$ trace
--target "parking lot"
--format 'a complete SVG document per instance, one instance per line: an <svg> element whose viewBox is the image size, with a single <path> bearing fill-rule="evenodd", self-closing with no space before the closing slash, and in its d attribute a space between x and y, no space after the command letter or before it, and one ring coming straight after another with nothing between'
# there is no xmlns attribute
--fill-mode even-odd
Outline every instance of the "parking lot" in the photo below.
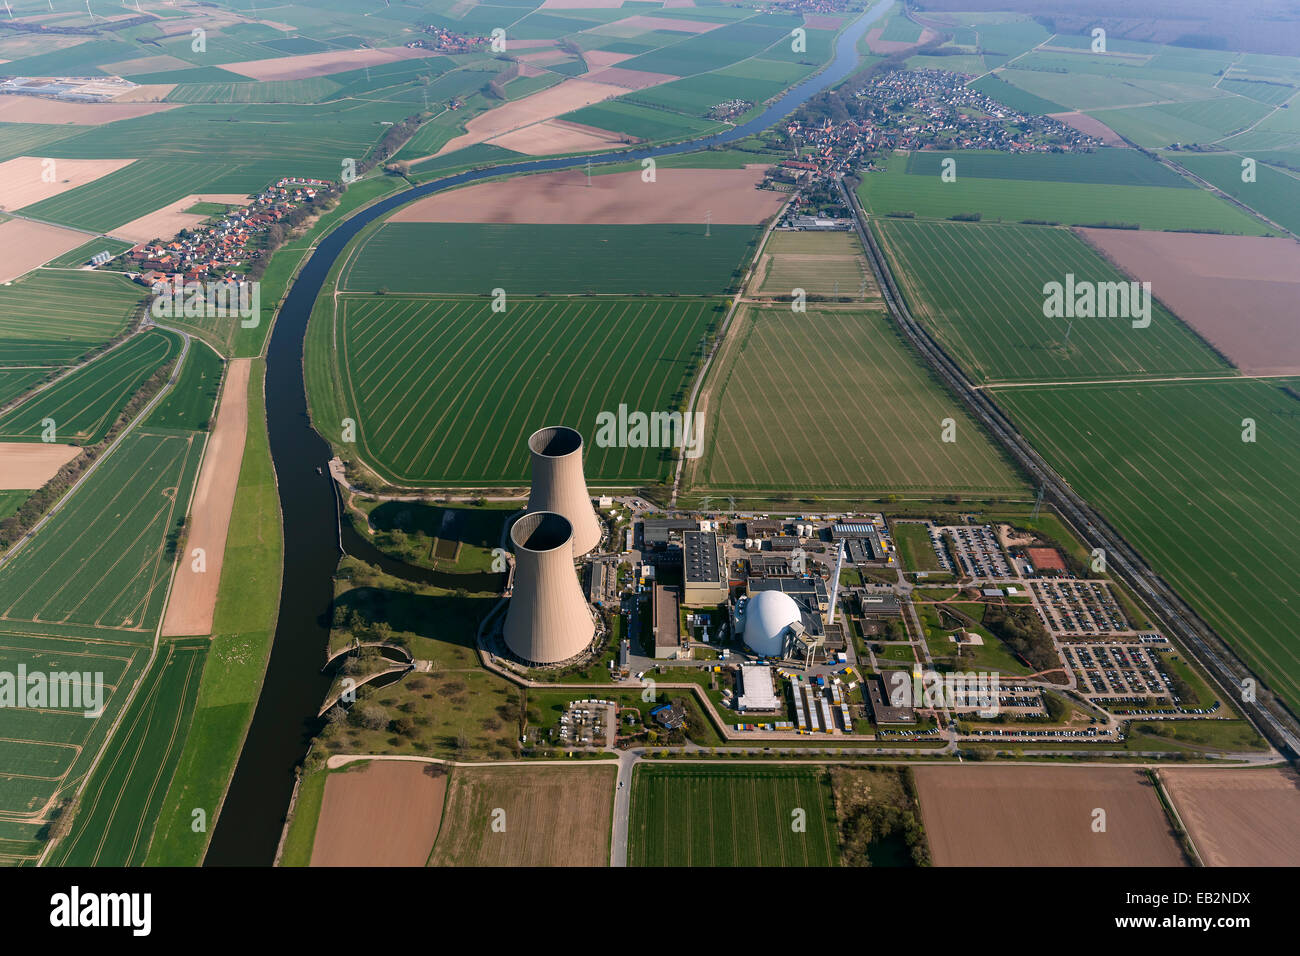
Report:
<svg viewBox="0 0 1300 956"><path fill-rule="evenodd" d="M1071 643L1062 645L1067 661L1078 678L1080 692L1090 697L1141 703L1160 698L1169 699L1170 691L1151 645L1141 644L1091 644Z"/></svg>
<svg viewBox="0 0 1300 956"><path fill-rule="evenodd" d="M1090 636L1130 632L1132 628L1106 582L1063 579L1033 580L1031 585L1044 616L1046 625L1053 633Z"/></svg>
<svg viewBox="0 0 1300 956"><path fill-rule="evenodd" d="M969 577L992 579L1014 577L1012 568L1000 546L993 528L987 526L931 526L929 530L932 545L944 570L954 571L944 543L944 535L951 536L956 542L956 556L960 566L960 573Z"/></svg>

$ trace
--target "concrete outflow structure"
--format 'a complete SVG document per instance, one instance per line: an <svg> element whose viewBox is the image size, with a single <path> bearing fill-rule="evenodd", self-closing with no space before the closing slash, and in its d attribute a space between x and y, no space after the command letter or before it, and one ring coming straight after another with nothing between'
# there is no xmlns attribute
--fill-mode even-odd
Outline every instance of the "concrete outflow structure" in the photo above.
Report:
<svg viewBox="0 0 1300 956"><path fill-rule="evenodd" d="M573 555L578 558L596 547L600 539L600 526L588 493L583 468L583 441L579 431L563 426L551 426L534 431L528 442L531 455L531 487L527 509L528 513L541 512L554 512L564 516L571 523L573 530Z"/></svg>
<svg viewBox="0 0 1300 956"><path fill-rule="evenodd" d="M515 522L509 533L516 557L513 591L504 625L504 639L508 649L529 664L551 664L565 661L582 653L594 639L594 623L575 569L572 526L566 516L548 511L530 511Z"/></svg>

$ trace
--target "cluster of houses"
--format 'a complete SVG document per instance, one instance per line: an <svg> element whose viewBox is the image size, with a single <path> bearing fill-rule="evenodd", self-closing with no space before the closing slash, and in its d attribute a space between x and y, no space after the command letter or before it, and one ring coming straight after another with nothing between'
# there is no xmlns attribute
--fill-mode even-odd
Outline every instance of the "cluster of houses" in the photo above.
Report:
<svg viewBox="0 0 1300 956"><path fill-rule="evenodd" d="M188 282L220 277L241 280L247 277L240 274L251 260L261 257L264 244L258 240L276 223L286 220L294 209L314 200L317 196L332 189L334 184L323 180L287 177L268 187L251 199L248 205L229 209L219 220L181 233L169 241L141 244L126 254L127 263L140 271L137 281L148 287L180 273Z"/></svg>
<svg viewBox="0 0 1300 956"><path fill-rule="evenodd" d="M1091 149L1103 146L1101 141L1048 116L1017 111L968 86L966 74L928 69L891 71L880 74L855 94L860 124L865 123L874 136L874 148L903 148L990 149L1014 152L1043 151L1058 152Z"/></svg>
<svg viewBox="0 0 1300 956"><path fill-rule="evenodd" d="M743 114L753 107L753 102L742 99L730 99L711 107L706 115L710 118L721 121L726 121Z"/></svg>
<svg viewBox="0 0 1300 956"><path fill-rule="evenodd" d="M431 36L428 40L423 38L406 43L406 47L414 49L427 49L437 53L450 54L470 53L479 50L490 42L488 37L464 35L436 25L426 25L423 30Z"/></svg>

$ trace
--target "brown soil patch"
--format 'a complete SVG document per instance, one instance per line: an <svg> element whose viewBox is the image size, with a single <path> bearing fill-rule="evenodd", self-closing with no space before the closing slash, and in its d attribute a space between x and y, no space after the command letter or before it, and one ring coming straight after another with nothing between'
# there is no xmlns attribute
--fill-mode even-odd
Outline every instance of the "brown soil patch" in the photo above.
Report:
<svg viewBox="0 0 1300 956"><path fill-rule="evenodd" d="M1095 137L1103 141L1107 146L1128 147L1128 143L1107 125L1086 113L1078 112L1061 112L1047 115L1087 135Z"/></svg>
<svg viewBox="0 0 1300 956"><path fill-rule="evenodd" d="M101 68L104 72L121 76L179 70L185 70L193 68L194 64L171 55L161 54L104 64Z"/></svg>
<svg viewBox="0 0 1300 956"><path fill-rule="evenodd" d="M442 829L430 863L436 866L608 866L616 769L612 766L574 766L485 767L459 767L454 770ZM504 832L492 830L494 810L504 811Z"/></svg>
<svg viewBox="0 0 1300 956"><path fill-rule="evenodd" d="M567 61L572 59L572 54L558 49L554 50L546 50L523 54L515 58L523 64L528 64L544 66Z"/></svg>
<svg viewBox="0 0 1300 956"><path fill-rule="evenodd" d="M934 31L928 28L923 29L919 39L915 42L899 41L886 41L880 39L885 27L877 27L868 32L866 37L871 53L889 54L907 50L920 46L933 40L937 35Z"/></svg>
<svg viewBox="0 0 1300 956"><path fill-rule="evenodd" d="M192 503L186 549L178 563L162 627L162 636L200 636L210 634L220 580L229 525L241 466L248 421L248 388L251 359L234 359L229 362L215 423L208 442ZM203 548L205 555L205 569L201 574L192 569L193 548ZM190 348L207 348L202 343L194 342Z"/></svg>
<svg viewBox="0 0 1300 956"><path fill-rule="evenodd" d="M240 194L191 194L137 219L109 231L110 235L134 242L147 242L156 238L169 239L184 229L191 228L203 222L208 216L184 213L185 210L200 202L209 202L242 205L248 203L248 196Z"/></svg>
<svg viewBox="0 0 1300 956"><path fill-rule="evenodd" d="M494 138L493 144L525 154L537 156L596 150L606 146L625 142L629 139L621 134L556 119L537 124Z"/></svg>
<svg viewBox="0 0 1300 956"><path fill-rule="evenodd" d="M1296 866L1300 861L1300 778L1290 768L1228 769L1174 769L1161 771L1161 779L1204 862L1210 866Z"/></svg>
<svg viewBox="0 0 1300 956"><path fill-rule="evenodd" d="M406 205L392 217L393 221L430 222L622 224L698 223L705 208L711 210L714 224L757 224L774 214L788 197L780 193L756 189L764 174L762 165L737 170L660 168L655 183L644 183L638 170L593 176L590 187L582 170L566 170L485 183L434 195Z"/></svg>
<svg viewBox="0 0 1300 956"><path fill-rule="evenodd" d="M609 67L584 74L583 80L614 85L625 89L638 90L676 80L678 77L674 75L645 71L640 71L614 67Z"/></svg>
<svg viewBox="0 0 1300 956"><path fill-rule="evenodd" d="M598 50L585 51L583 56L590 70L594 71L613 66L628 59L633 58L634 54L627 54Z"/></svg>
<svg viewBox="0 0 1300 956"><path fill-rule="evenodd" d="M34 490L40 488L54 476L62 466L76 457L82 451L78 446L35 442L0 442L0 490Z"/></svg>
<svg viewBox="0 0 1300 956"><path fill-rule="evenodd" d="M100 125L147 115L176 108L178 104L119 103L79 103L18 94L0 94L0 122L12 123Z"/></svg>
<svg viewBox="0 0 1300 956"><path fill-rule="evenodd" d="M1140 771L1120 768L1068 767L1017 767L968 765L914 768L924 822L936 866L1180 866L1185 862L1154 788ZM1106 811L1106 832L1092 832L1095 808Z"/></svg>
<svg viewBox="0 0 1300 956"><path fill-rule="evenodd" d="M609 26L630 27L636 29L640 33L662 30L696 34L706 33L725 25L721 23L683 19L654 17L642 15L635 15L612 22Z"/></svg>
<svg viewBox="0 0 1300 956"><path fill-rule="evenodd" d="M54 182L43 182L45 158L22 156L0 163L0 208L16 210L86 184L120 169L135 161L130 159L107 159L97 160L57 158L53 161Z"/></svg>
<svg viewBox="0 0 1300 956"><path fill-rule="evenodd" d="M843 18L834 16L810 14L804 14L804 26L809 29L818 29L835 30L839 28L843 22Z"/></svg>
<svg viewBox="0 0 1300 956"><path fill-rule="evenodd" d="M485 142L495 137L535 123L554 118L587 105L613 98L627 91L622 87L611 84L598 83L585 79L567 79L556 85L494 108L470 120L466 125L467 132L449 141L436 155L442 155L475 144Z"/></svg>
<svg viewBox="0 0 1300 956"><path fill-rule="evenodd" d="M90 237L85 233L61 227L19 219L10 219L0 223L0 282L7 282L32 270L58 256L85 243Z"/></svg>
<svg viewBox="0 0 1300 956"><path fill-rule="evenodd" d="M621 7L625 0L544 0L539 9L615 9Z"/></svg>
<svg viewBox="0 0 1300 956"><path fill-rule="evenodd" d="M428 771L432 765L423 762L375 760L360 769L331 773L327 780L313 846L311 867L424 866L437 838L447 786L446 775L431 776Z"/></svg>
<svg viewBox="0 0 1300 956"><path fill-rule="evenodd" d="M430 51L397 46L372 49L347 50L220 64L221 69L240 74L259 81L304 79L407 59L430 56Z"/></svg>
<svg viewBox="0 0 1300 956"><path fill-rule="evenodd" d="M114 98L113 103L150 102L162 102L178 84L143 84Z"/></svg>
<svg viewBox="0 0 1300 956"><path fill-rule="evenodd" d="M1119 268L1139 281L1151 281L1152 295L1178 315L1246 374L1300 374L1300 335L1295 334L1296 301L1300 298L1300 245L1289 239L1101 229L1081 229L1077 232Z"/></svg>

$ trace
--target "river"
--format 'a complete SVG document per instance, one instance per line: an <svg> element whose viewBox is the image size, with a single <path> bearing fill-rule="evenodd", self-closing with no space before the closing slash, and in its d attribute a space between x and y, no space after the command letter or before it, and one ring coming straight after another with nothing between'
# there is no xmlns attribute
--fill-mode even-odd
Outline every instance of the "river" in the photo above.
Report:
<svg viewBox="0 0 1300 956"><path fill-rule="evenodd" d="M470 171L422 185L374 204L345 222L323 239L298 275L276 318L267 353L266 417L283 518L284 564L279 616L262 692L205 860L205 865L269 865L273 862L294 782L294 770L321 725L317 715L331 679L320 671L328 639L334 575L339 557L338 499L326 466L333 454L329 445L312 427L308 413L303 374L303 342L312 307L336 259L362 227L406 203L447 188L509 173L534 172L666 156L729 143L769 128L818 93L849 76L858 66L857 46L867 30L893 6L893 0L882 0L839 35L832 64L784 94L755 119L712 136L672 145L578 157L537 160ZM360 550L367 544L351 537L344 542Z"/></svg>

